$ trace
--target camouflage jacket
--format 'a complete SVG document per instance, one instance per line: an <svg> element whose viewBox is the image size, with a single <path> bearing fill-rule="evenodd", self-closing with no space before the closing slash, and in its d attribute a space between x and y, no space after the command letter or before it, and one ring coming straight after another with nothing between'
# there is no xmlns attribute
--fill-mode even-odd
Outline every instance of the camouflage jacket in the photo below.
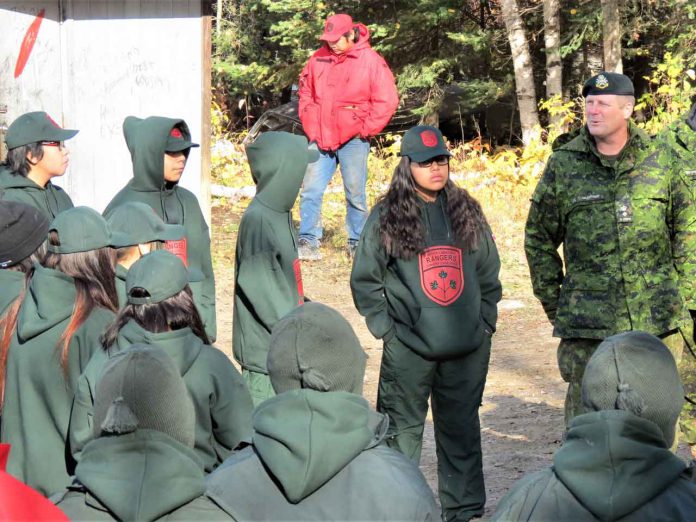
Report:
<svg viewBox="0 0 696 522"><path fill-rule="evenodd" d="M695 258L694 217L696 212L689 189L681 176L674 176L668 168L661 168L667 158L659 148L648 149L648 137L631 123L629 140L617 160L609 161L598 153L593 140L585 128L572 140L554 152L533 195L525 232L525 247L534 292L554 326L554 336L564 338L582 337L600 339L618 332L639 329L658 335L682 326L687 314L680 287L685 281L681 277ZM557 251L562 243L565 266Z"/></svg>

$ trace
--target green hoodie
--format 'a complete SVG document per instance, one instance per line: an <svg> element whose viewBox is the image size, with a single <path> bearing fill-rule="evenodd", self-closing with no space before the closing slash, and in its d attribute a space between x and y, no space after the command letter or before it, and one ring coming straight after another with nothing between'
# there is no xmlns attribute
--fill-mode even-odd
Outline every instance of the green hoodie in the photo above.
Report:
<svg viewBox="0 0 696 522"><path fill-rule="evenodd" d="M12 174L6 167L0 166L0 200L19 202L27 204L42 211L51 219L64 210L70 209L74 206L71 199L63 189L53 184L49 181L45 187L41 187L30 179L16 174Z"/></svg>
<svg viewBox="0 0 696 522"><path fill-rule="evenodd" d="M6 469L9 473L46 495L65 489L75 462L65 456L71 407L78 378L86 366L93 352L99 345L99 337L115 316L111 311L96 307L71 339L66 375L61 367L59 353L56 346L69 321L76 297L74 280L61 272L35 265L35 271L19 313L16 333L10 346L7 360L5 393L0 441L13 445Z"/></svg>
<svg viewBox="0 0 696 522"><path fill-rule="evenodd" d="M355 255L351 276L351 288L356 308L365 317L368 328L375 337L389 341L396 335L404 345L426 359L435 360L459 357L475 350L495 331L497 319L497 302L501 299L502 289L498 276L500 268L498 253L490 231L483 233L477 249L466 252L453 237L451 223L446 211L447 201L442 190L435 202L427 203L419 200L421 218L425 228L425 248L419 254L408 260L388 256L381 242L379 223L382 205L376 205L370 213Z"/></svg>
<svg viewBox="0 0 696 522"><path fill-rule="evenodd" d="M101 369L108 357L134 344L146 344L162 348L175 362L194 402L196 414L195 441L194 449L206 472L210 472L219 464L224 461L239 444L250 440L252 403L246 383L226 355L216 348L205 344L188 328L159 333L149 332L131 320L119 332L116 343L107 352L100 350L90 362L79 380L70 423L70 448L76 460L81 460L81 451L93 437L93 414L94 394Z"/></svg>
<svg viewBox="0 0 696 522"><path fill-rule="evenodd" d="M571 424L566 441L555 456L553 467L527 476L517 483L499 503L493 520L600 520L604 521L625 520L692 520L696 509L696 484L692 482L692 469L688 469L683 461L665 447L664 436L656 424L625 411L612 410L589 413L576 417Z"/></svg>
<svg viewBox="0 0 696 522"><path fill-rule="evenodd" d="M22 292L24 289L26 275L22 272L14 270L4 269L0 269L0 288L3 290L0 293L0 318L2 318L8 308Z"/></svg>
<svg viewBox="0 0 696 522"><path fill-rule="evenodd" d="M140 521L161 520L229 520L228 516L209 499L204 496L205 486L204 476L195 453L190 449L167 435L153 430L139 430L126 435L101 437L92 441L85 447L82 459L75 470L76 480L67 490L53 499L59 508L72 520L136 520Z"/></svg>
<svg viewBox="0 0 696 522"><path fill-rule="evenodd" d="M401 454L383 444L388 425L387 418L370 410L367 401L360 396L344 392L320 392L308 389L283 392L255 409L253 446L236 453L208 478L208 495L236 520L440 520L431 490L417 467Z"/></svg>
<svg viewBox="0 0 696 522"><path fill-rule="evenodd" d="M307 145L303 138L282 133L267 133L262 136L264 140L264 146L249 145L247 152L253 178L257 187L256 195L245 212L240 223L236 247L235 288L233 319L233 350L235 359L247 370L265 374L271 329L278 320L304 301L300 265L297 255L297 234L293 225L290 211L297 197L307 165Z"/></svg>
<svg viewBox="0 0 696 522"><path fill-rule="evenodd" d="M183 120L152 116L145 119L130 117L126 118L123 128L126 141L132 157L134 176L128 183L112 200L104 211L104 216L120 204L131 201L139 201L149 205L165 223L180 224L185 228L185 234L182 240L165 242L165 248L180 256L188 266L200 270L204 276L203 280L190 285L208 336L214 341L216 336L215 286L211 256L209 230L195 195L177 184L169 188L164 179L164 157L167 140L171 129L178 124L186 140L190 139L188 128Z"/></svg>

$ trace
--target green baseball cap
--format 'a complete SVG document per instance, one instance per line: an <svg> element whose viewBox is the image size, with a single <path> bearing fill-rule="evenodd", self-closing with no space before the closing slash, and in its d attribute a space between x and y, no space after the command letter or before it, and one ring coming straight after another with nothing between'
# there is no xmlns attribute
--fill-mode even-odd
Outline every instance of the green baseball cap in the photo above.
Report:
<svg viewBox="0 0 696 522"><path fill-rule="evenodd" d="M129 245L135 245L157 241L177 240L183 238L185 231L182 225L166 224L149 205L141 202L128 202L114 208L106 217L107 222L113 231L125 234L131 239Z"/></svg>
<svg viewBox="0 0 696 522"><path fill-rule="evenodd" d="M60 246L48 244L48 251L56 253L65 254L90 251L105 247L111 247L118 248L131 245L129 237L123 233L112 231L105 219L96 211L88 207L80 206L63 211L56 216L49 227L49 231L57 231Z"/></svg>
<svg viewBox="0 0 696 522"><path fill-rule="evenodd" d="M419 125L410 129L404 134L401 144L400 156L408 156L413 162L418 162L427 160L437 156L451 156L451 153L448 151L441 133L436 127L424 125Z"/></svg>
<svg viewBox="0 0 696 522"><path fill-rule="evenodd" d="M126 279L126 291L128 303L135 304L143 304L158 303L179 293L191 282L203 280L200 270L187 268L177 256L165 250L157 250L142 257L132 265L128 271ZM135 288L143 288L149 295L145 297L137 297L131 296L131 291Z"/></svg>
<svg viewBox="0 0 696 522"><path fill-rule="evenodd" d="M582 96L607 94L618 95L627 95L634 96L635 93L632 81L625 75L619 73L607 72L602 72L588 79L584 85L582 91Z"/></svg>
<svg viewBox="0 0 696 522"><path fill-rule="evenodd" d="M5 137L6 145L9 150L32 143L47 141L63 141L73 137L80 131L69 129L62 129L46 112L40 111L26 113L18 117L9 127Z"/></svg>
<svg viewBox="0 0 696 522"><path fill-rule="evenodd" d="M165 152L177 152L186 150L192 147L199 147L199 144L191 142L190 132L187 125L183 122L171 128L165 148Z"/></svg>

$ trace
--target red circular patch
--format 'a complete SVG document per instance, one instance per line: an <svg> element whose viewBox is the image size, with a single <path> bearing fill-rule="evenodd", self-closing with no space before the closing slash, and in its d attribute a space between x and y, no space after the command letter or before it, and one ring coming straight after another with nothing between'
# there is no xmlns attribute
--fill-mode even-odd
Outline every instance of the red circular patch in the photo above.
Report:
<svg viewBox="0 0 696 522"><path fill-rule="evenodd" d="M420 135L423 144L427 147L435 147L438 143L438 139L436 133L430 130L424 130Z"/></svg>
<svg viewBox="0 0 696 522"><path fill-rule="evenodd" d="M170 133L170 136L177 138L183 138L182 132L177 128L173 128Z"/></svg>
<svg viewBox="0 0 696 522"><path fill-rule="evenodd" d="M51 124L55 127L61 129L60 125L58 125L56 121L51 118L47 113L46 116L46 117Z"/></svg>

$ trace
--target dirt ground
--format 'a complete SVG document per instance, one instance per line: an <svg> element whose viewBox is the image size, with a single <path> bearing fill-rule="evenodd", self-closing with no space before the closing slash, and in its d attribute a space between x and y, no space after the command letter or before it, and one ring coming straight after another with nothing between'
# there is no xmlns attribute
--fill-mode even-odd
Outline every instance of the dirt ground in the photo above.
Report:
<svg viewBox="0 0 696 522"><path fill-rule="evenodd" d="M487 493L486 518L491 516L501 498L516 480L526 473L550 466L554 452L560 447L563 434L563 400L566 387L559 375L556 362L556 348L558 341L551 336L551 327L532 293L522 246L521 231L498 244L502 259L501 280L503 284L503 299L499 305L498 329L494 337L489 373L480 414L482 431L483 461ZM369 358L364 389L366 398L375 404L382 349L381 342L372 337L353 304L349 286L350 262L342 250L328 246L323 249L324 259L318 262L303 262L302 271L305 294L313 300L327 304L339 310L353 326ZM213 209L212 237L217 286L218 336L216 345L230 355L234 269L234 249L241 208L218 203ZM437 473L432 418L428 415L420 468L436 494L437 490ZM685 459L688 454L688 448L683 445L678 453Z"/></svg>

